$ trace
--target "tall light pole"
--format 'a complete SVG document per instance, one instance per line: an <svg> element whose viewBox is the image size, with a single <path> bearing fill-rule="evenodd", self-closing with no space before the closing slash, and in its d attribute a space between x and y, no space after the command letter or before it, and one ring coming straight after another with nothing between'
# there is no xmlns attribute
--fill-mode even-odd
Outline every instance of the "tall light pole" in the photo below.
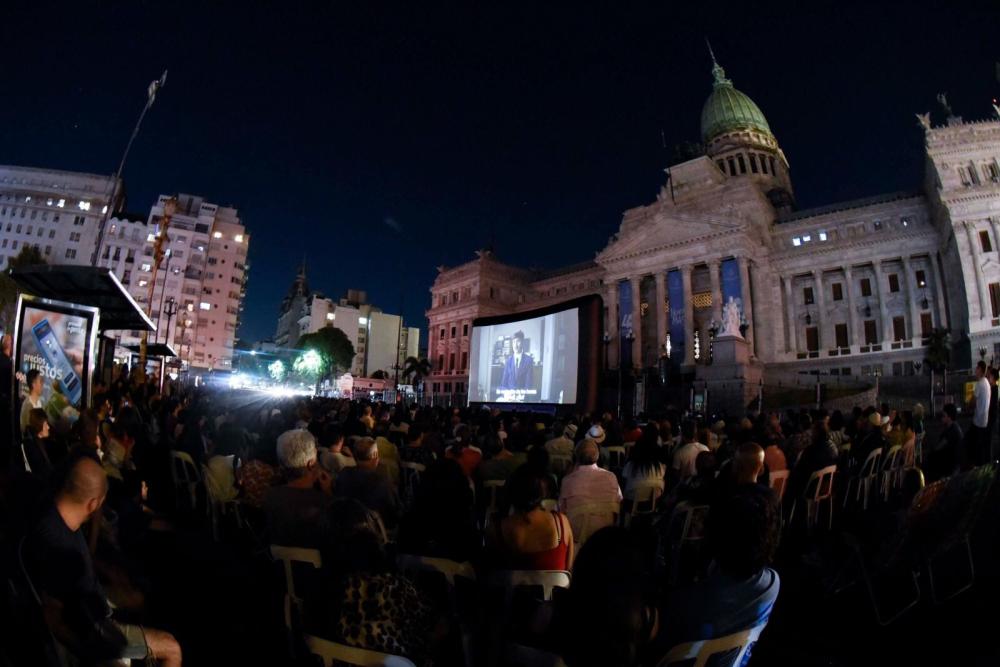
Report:
<svg viewBox="0 0 1000 667"><path fill-rule="evenodd" d="M146 306L147 315L152 319L152 303L155 291L156 280L161 263L165 255L164 245L170 240L167 235L170 219L176 210L177 200L171 196L163 202L163 215L161 219L159 233L154 241L152 274ZM145 382L145 369L147 356L148 336L149 332L143 330L140 345L138 381Z"/></svg>
<svg viewBox="0 0 1000 667"><path fill-rule="evenodd" d="M133 143L137 136L142 122L146 114L153 104L157 93L165 84L167 76L166 69L159 79L152 81L149 85L147 91L147 101L140 114L129 140L126 145L112 183L112 190L107 204L104 208L98 228L98 233L94 250L91 260L91 266L97 266L98 257L103 241L106 225L109 218L125 163Z"/></svg>

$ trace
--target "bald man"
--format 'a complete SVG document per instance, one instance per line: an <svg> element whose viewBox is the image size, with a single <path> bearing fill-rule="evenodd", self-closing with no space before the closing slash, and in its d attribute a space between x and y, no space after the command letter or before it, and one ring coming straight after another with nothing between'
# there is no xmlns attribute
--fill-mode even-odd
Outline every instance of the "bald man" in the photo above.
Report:
<svg viewBox="0 0 1000 667"><path fill-rule="evenodd" d="M599 446L593 439L586 438L577 446L575 456L577 465L562 481L558 504L560 510L569 515L575 538L581 538L583 525L594 529L613 524L617 511L610 511L611 506L620 504L623 496L615 474L610 471L599 468L597 464L600 455Z"/></svg>
<svg viewBox="0 0 1000 667"><path fill-rule="evenodd" d="M75 655L88 660L137 659L151 657L160 664L171 667L181 665L181 648L171 634L155 629L117 623L110 618L111 610L105 593L97 577L81 527L103 504L108 488L106 474L96 460L85 454L71 463L61 488L26 540L24 557L35 587L42 597L47 619L55 635Z"/></svg>

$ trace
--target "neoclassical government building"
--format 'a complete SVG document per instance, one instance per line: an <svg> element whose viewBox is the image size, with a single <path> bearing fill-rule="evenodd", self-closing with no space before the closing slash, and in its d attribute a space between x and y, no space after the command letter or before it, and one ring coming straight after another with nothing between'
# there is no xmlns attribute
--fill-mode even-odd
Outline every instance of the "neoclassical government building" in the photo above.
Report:
<svg viewBox="0 0 1000 667"><path fill-rule="evenodd" d="M592 261L542 272L504 263L489 251L479 250L473 260L457 267L441 267L431 290L428 357L434 368L426 386L431 394L463 394L467 390L469 335L473 318L532 310L586 294L599 294L604 300L607 363L611 367L652 368L666 355L671 364L686 374L709 362L709 348L725 302L733 298L740 307L752 360L766 372L817 372L830 375L912 375L914 361L924 361L928 334L935 328L949 329L965 364L982 349L1000 358L1000 119L968 122L951 115L942 126L933 126L927 113L917 117L925 133L926 165L924 184L911 192L898 192L797 211L789 163L763 113L749 97L738 90L713 59L713 88L700 114L704 155L670 166L656 201L624 211L619 229Z"/></svg>

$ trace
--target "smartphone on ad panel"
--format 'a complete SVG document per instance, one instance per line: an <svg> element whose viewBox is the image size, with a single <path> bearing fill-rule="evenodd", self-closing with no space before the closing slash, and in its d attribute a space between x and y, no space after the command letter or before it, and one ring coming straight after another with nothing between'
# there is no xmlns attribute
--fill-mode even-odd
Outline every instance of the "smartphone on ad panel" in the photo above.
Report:
<svg viewBox="0 0 1000 667"><path fill-rule="evenodd" d="M83 386L80 378L58 340L48 320L44 319L33 326L32 332L37 342L38 348L54 371L62 389L62 392L72 405L79 405L82 397Z"/></svg>

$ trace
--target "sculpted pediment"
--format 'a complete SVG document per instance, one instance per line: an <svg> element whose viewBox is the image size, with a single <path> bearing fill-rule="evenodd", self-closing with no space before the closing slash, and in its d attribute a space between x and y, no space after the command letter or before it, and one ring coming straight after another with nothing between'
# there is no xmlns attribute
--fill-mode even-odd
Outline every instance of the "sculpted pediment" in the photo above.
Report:
<svg viewBox="0 0 1000 667"><path fill-rule="evenodd" d="M598 256L597 261L610 261L654 249L679 245L706 237L723 236L728 233L742 233L748 225L746 218L734 207L723 207L711 212L692 212L669 209L652 212L638 220L626 220L621 230Z"/></svg>

